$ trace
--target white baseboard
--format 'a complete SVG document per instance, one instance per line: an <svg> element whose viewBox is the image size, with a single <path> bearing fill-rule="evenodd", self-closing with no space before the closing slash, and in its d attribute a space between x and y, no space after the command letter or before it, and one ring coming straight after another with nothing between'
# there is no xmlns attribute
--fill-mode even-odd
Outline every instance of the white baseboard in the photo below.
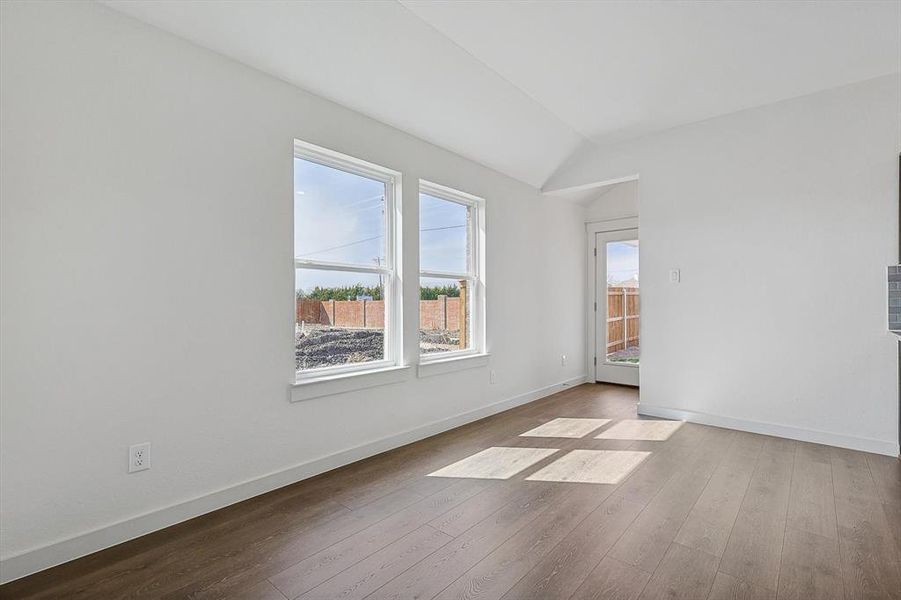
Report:
<svg viewBox="0 0 901 600"><path fill-rule="evenodd" d="M857 450L896 457L899 455L899 444L895 442L856 437L771 423L746 420L691 411L657 406L651 406L639 402L638 411L640 415L679 420L761 434Z"/></svg>
<svg viewBox="0 0 901 600"><path fill-rule="evenodd" d="M399 433L305 462L287 469L265 475L179 503L124 520L66 539L0 560L0 584L8 582L196 517L351 463L440 433L479 419L534 401L587 381L587 376L580 376L444 419L439 420Z"/></svg>

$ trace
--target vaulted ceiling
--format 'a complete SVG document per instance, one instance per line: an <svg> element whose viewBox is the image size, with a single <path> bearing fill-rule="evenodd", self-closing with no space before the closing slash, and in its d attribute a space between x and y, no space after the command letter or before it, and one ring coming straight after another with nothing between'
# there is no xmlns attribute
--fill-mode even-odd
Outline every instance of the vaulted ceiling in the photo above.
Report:
<svg viewBox="0 0 901 600"><path fill-rule="evenodd" d="M179 0L108 0L107 5L343 105L460 154L539 188L567 158L591 144L606 144L748 108L901 71L901 2L860 0L827 2L543 1L442 2L427 0L336 2L291 2L262 0L218 2L183 2Z"/></svg>

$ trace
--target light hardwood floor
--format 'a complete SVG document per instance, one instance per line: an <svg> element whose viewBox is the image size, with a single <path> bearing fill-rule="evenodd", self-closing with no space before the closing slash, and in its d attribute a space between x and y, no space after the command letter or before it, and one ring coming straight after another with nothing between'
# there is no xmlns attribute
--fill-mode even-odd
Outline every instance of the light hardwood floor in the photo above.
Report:
<svg viewBox="0 0 901 600"><path fill-rule="evenodd" d="M641 427L635 423L637 390L609 385L585 385L276 491L1 587L1 598L227 598L253 600L367 599L582 600L657 599L901 599L901 462L892 458L698 425ZM608 421L557 421L528 436L522 435L559 418ZM611 481L615 483L576 483L572 480ZM510 447L523 452L485 450Z"/></svg>

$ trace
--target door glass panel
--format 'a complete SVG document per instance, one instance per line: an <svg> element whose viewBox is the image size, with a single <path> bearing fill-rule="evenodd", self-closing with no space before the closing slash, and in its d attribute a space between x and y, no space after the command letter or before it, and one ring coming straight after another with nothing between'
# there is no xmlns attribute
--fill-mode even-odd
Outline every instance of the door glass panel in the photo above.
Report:
<svg viewBox="0 0 901 600"><path fill-rule="evenodd" d="M640 320L639 285L639 240L634 240L607 242L606 247L607 315L606 362L616 364L638 364L640 356L639 324Z"/></svg>

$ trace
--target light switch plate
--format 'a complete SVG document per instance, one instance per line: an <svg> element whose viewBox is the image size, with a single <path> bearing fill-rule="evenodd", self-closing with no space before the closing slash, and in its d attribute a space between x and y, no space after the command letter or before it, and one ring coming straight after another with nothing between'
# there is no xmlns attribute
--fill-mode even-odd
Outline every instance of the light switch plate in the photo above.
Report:
<svg viewBox="0 0 901 600"><path fill-rule="evenodd" d="M672 283L679 283L680 281L680 270L678 269L671 269L669 272L669 281Z"/></svg>

